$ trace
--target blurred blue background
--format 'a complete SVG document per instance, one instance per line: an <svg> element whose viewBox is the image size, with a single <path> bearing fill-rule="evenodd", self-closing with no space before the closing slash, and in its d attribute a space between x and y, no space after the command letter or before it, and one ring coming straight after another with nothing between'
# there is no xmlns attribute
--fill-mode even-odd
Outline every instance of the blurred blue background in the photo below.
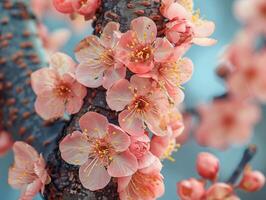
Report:
<svg viewBox="0 0 266 200"><path fill-rule="evenodd" d="M220 53L224 46L232 41L236 32L241 27L232 15L232 5L234 1L230 0L195 0L195 7L200 8L201 13L204 18L212 20L216 23L216 30L213 36L218 40L218 44L212 47L194 47L189 51L188 56L193 60L195 67L195 71L192 79L185 87L186 98L185 102L188 107L193 107L199 103L211 101L212 97L224 93L223 83L215 74L215 69L217 65L217 61ZM233 172L241 158L243 151L246 147L234 147L222 152L206 148L199 147L194 141L190 141L181 148L175 155L176 162L164 161L163 174L165 178L166 190L165 194L160 200L173 200L178 199L176 192L176 183L182 179L186 179L194 176L197 177L195 166L195 160L198 153L202 151L209 151L214 153L221 160L221 165L220 180L227 180ZM260 122L256 128L254 135L251 142L258 146L258 153L251 163L254 168L263 171L266 175L266 159L265 155L266 145L265 146L266 136L264 131L266 127L266 120ZM10 151L7 156L0 159L0 200L14 200L18 198L20 192L10 188L7 184L7 174L8 168L12 162L12 155ZM73 56L73 49L76 43L92 30L88 27L88 32L83 34L74 34L71 39L61 51L65 52ZM246 193L242 192L239 194L242 200L266 200L266 187L264 189L256 193ZM61 21L57 21L53 18L47 17L46 23L51 30L67 26ZM263 113L265 116L266 110L264 107ZM37 196L36 200L42 199Z"/></svg>

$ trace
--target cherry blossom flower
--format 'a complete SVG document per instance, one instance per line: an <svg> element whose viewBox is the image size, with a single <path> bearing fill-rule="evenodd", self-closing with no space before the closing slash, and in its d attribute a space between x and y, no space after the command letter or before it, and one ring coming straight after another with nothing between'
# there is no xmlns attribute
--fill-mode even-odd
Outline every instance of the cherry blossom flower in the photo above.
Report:
<svg viewBox="0 0 266 200"><path fill-rule="evenodd" d="M157 82L159 86L160 87L165 91L170 98L172 98L174 103L180 103L182 102L184 98L184 94L183 93L180 89L181 85L185 83L191 78L193 71L193 64L191 60L187 58L183 58L176 62L171 62L157 63L153 69L153 70L145 74L141 75L141 77L146 77L151 78Z"/></svg>
<svg viewBox="0 0 266 200"><path fill-rule="evenodd" d="M57 11L61 12L62 13L69 14L74 13L75 10L72 3L73 0L53 0L53 4Z"/></svg>
<svg viewBox="0 0 266 200"><path fill-rule="evenodd" d="M265 63L266 55L266 51L265 51L252 56L250 59L246 60L245 64L244 61L241 66L238 66L238 69L234 72L228 77L227 83L230 93L237 97L238 98L245 98L252 97L257 99L262 102L266 102L266 94L265 96L266 88L266 80L264 75L266 72Z"/></svg>
<svg viewBox="0 0 266 200"><path fill-rule="evenodd" d="M248 168L246 168L243 175L241 182L240 180L239 188L240 188L248 192L254 192L260 190L265 184L265 176L259 171L253 171L252 169Z"/></svg>
<svg viewBox="0 0 266 200"><path fill-rule="evenodd" d="M239 198L234 195L234 189L230 185L223 183L216 183L211 186L210 187L206 192L205 196L206 200L238 200Z"/></svg>
<svg viewBox="0 0 266 200"><path fill-rule="evenodd" d="M164 188L163 177L160 173L162 166L159 160L157 158L150 166L146 168L140 169L135 173L131 176L118 178L118 188L119 196L121 200L126 200L130 199L139 200L151 200L156 199L162 196L164 192Z"/></svg>
<svg viewBox="0 0 266 200"><path fill-rule="evenodd" d="M8 182L12 187L17 189L21 189L21 193L20 200L29 200L33 199L35 195L37 195L39 191L43 192L45 185L50 182L50 178L45 168L45 162L42 156L38 154L34 148L27 144L23 142L15 142L13 147L14 155L14 165L9 169Z"/></svg>
<svg viewBox="0 0 266 200"><path fill-rule="evenodd" d="M140 74L146 73L150 71L154 66L154 62L163 62L172 59L174 49L172 44L165 38L157 38L157 28L155 23L150 19L146 17L139 17L131 21L131 29L122 35L117 47L116 52L116 57L129 68L132 72Z"/></svg>
<svg viewBox="0 0 266 200"><path fill-rule="evenodd" d="M75 131L71 134L66 136L60 143L59 147L61 152L61 156L67 163L80 166L79 171L79 177L81 182L84 187L93 191L104 188L109 182L112 177L119 177L130 176L135 173L138 167L137 159L135 157L128 149L130 145L130 138L123 130L113 124L109 124L107 118L100 114L93 112L88 112L80 118L79 123L82 133L79 131Z"/></svg>
<svg viewBox="0 0 266 200"><path fill-rule="evenodd" d="M187 46L192 43L204 46L208 46L216 43L216 40L207 38L214 32L215 25L212 21L201 20L199 11L195 12L193 10L193 1L176 0L164 0L162 2L161 11L162 15L170 20L166 25L165 35L169 41L173 43L177 46Z"/></svg>
<svg viewBox="0 0 266 200"><path fill-rule="evenodd" d="M35 110L42 118L46 120L61 117L64 115L65 111L69 114L77 113L80 109L83 103L83 99L86 95L87 92L85 87L84 87L76 81L74 77L75 65L74 61L68 56L64 54L60 53L56 53L51 57L50 66L49 68L43 68L32 73L31 78L31 82L33 90L37 96L35 104Z"/></svg>
<svg viewBox="0 0 266 200"><path fill-rule="evenodd" d="M162 114L169 109L169 105L168 101L166 97L159 89L153 88L150 80L145 78L141 78L135 75L131 77L130 81L123 79L114 84L107 92L107 98L106 96L107 103L112 110L118 111L122 111L119 115L119 123L122 129L131 135L141 135L144 133L145 125L156 135L167 135L167 130L162 129L158 120L160 120Z"/></svg>
<svg viewBox="0 0 266 200"><path fill-rule="evenodd" d="M225 100L215 100L212 104L199 107L199 111L201 118L201 122L196 132L196 137L199 144L206 146L210 146L216 148L222 149L226 148L231 145L238 144L242 144L247 142L252 134L252 130L254 126L260 118L260 110L254 104L243 101L239 101L235 99Z"/></svg>
<svg viewBox="0 0 266 200"><path fill-rule="evenodd" d="M1 130L3 131L0 131L0 157L4 156L12 146L13 145L13 141L10 135L10 134L5 131Z"/></svg>
<svg viewBox="0 0 266 200"><path fill-rule="evenodd" d="M181 199L182 200L201 200L203 197L205 193L205 184L197 179L191 178L190 179L181 181L182 182L177 183L177 193Z"/></svg>
<svg viewBox="0 0 266 200"><path fill-rule="evenodd" d="M134 154L138 161L138 165L139 169L145 168L149 166L154 162L156 158L150 151L150 139L147 134L144 134L140 136L131 136L131 144L129 148L130 152Z"/></svg>
<svg viewBox="0 0 266 200"><path fill-rule="evenodd" d="M214 181L216 180L218 176L219 166L219 161L215 156L211 154L206 152L201 152L203 153L198 154L196 163L197 167L197 171L200 176L206 179L208 179Z"/></svg>
<svg viewBox="0 0 266 200"><path fill-rule="evenodd" d="M236 17L241 21L248 25L251 28L256 31L262 32L266 34L266 30L265 26L266 20L266 2L263 0L237 0L235 3L234 9Z"/></svg>
<svg viewBox="0 0 266 200"><path fill-rule="evenodd" d="M84 85L92 88L96 88L102 85L107 89L112 86L115 82L126 77L126 69L121 63L117 61L116 57L114 54L114 49L117 45L119 33L119 23L111 22L106 25L100 38L94 36L90 36L81 41L77 46L75 51L77 60L81 63L77 66L76 74L77 80Z"/></svg>

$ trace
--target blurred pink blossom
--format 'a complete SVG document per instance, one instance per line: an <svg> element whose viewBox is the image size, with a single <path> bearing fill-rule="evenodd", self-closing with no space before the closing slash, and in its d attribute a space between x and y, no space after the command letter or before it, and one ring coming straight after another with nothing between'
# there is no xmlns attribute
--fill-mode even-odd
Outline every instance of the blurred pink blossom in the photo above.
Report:
<svg viewBox="0 0 266 200"><path fill-rule="evenodd" d="M1 130L3 131L0 131L0 157L4 156L9 150L12 146L13 145L13 141L10 134L5 131Z"/></svg>
<svg viewBox="0 0 266 200"><path fill-rule="evenodd" d="M196 179L192 178L189 178L191 179L181 181L178 183L177 184L177 192L181 200L202 200L204 196L205 192L205 183Z"/></svg>
<svg viewBox="0 0 266 200"><path fill-rule="evenodd" d="M20 200L32 200L40 191L43 192L45 185L50 182L50 178L45 168L45 162L42 156L37 153L35 149L29 145L23 142L16 142L13 147L14 155L15 159L14 164L9 170L8 178L8 182L12 187L17 189L21 189L21 193Z"/></svg>

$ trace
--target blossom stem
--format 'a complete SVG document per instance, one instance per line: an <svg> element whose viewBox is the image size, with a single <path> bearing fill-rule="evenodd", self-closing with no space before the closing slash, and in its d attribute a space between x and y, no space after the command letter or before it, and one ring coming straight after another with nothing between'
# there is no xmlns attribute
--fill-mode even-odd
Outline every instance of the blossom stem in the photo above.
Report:
<svg viewBox="0 0 266 200"><path fill-rule="evenodd" d="M253 144L250 144L246 149L243 154L243 156L240 162L235 170L227 182L233 185L236 183L239 177L240 176L247 165L252 159L256 154L257 150L257 146Z"/></svg>

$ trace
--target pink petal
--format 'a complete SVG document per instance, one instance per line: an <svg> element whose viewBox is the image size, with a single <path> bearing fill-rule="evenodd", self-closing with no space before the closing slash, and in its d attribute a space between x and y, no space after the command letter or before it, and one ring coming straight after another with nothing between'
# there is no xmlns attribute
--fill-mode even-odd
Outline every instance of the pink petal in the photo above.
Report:
<svg viewBox="0 0 266 200"><path fill-rule="evenodd" d="M124 110L124 111L120 113L118 119L119 117L119 124L123 130L127 132L129 134L135 136L142 135L144 133L144 129L142 120L136 117L134 113L132 113L128 110Z"/></svg>
<svg viewBox="0 0 266 200"><path fill-rule="evenodd" d="M59 29L57 29L51 33L50 33L48 38L47 39L47 45L46 43L48 50L52 53L53 53L58 50L65 45L70 38L71 34L71 31L67 29L63 28Z"/></svg>
<svg viewBox="0 0 266 200"><path fill-rule="evenodd" d="M62 75L66 73L70 73L74 74L75 72L75 68L76 64L71 57L63 53L58 52L54 54L53 54L50 59L50 64L51 68L55 69L61 75Z"/></svg>
<svg viewBox="0 0 266 200"><path fill-rule="evenodd" d="M15 142L13 146L14 156L15 161L15 165L20 167L21 168L25 168L28 166L33 165L34 162L38 160L39 156L36 150L31 146L24 142Z"/></svg>
<svg viewBox="0 0 266 200"><path fill-rule="evenodd" d="M131 71L137 74L141 74L146 73L152 70L154 66L154 62L152 60L148 60L148 61L143 63L139 63L131 62L127 64L126 65L130 71Z"/></svg>
<svg viewBox="0 0 266 200"><path fill-rule="evenodd" d="M72 5L71 1L65 0L53 0L53 4L57 11L58 10L59 12L66 13L70 13L74 12L74 9Z"/></svg>
<svg viewBox="0 0 266 200"><path fill-rule="evenodd" d="M117 179L118 189L117 190L119 193L127 188L127 187L131 180L131 176L126 176L128 177L121 177Z"/></svg>
<svg viewBox="0 0 266 200"><path fill-rule="evenodd" d="M26 170L21 168L19 168L15 166L11 167L10 168L8 174L8 184L14 188L16 189L20 189L26 184L27 184L31 183L34 179L32 177L26 176L22 176L23 172L24 174Z"/></svg>
<svg viewBox="0 0 266 200"><path fill-rule="evenodd" d="M110 88L108 89L106 99L108 105L111 109L116 111L120 111L124 109L126 105L128 105L131 101L133 97L133 95L130 89L130 84L126 79L122 79L116 83ZM121 95L122 94L124 95Z"/></svg>
<svg viewBox="0 0 266 200"><path fill-rule="evenodd" d="M124 67L119 67L121 68L113 69L111 68L106 70L104 74L103 81L103 87L107 89L109 89L112 85L120 80L125 78L126 76L126 68Z"/></svg>
<svg viewBox="0 0 266 200"><path fill-rule="evenodd" d="M122 152L128 149L128 148L130 144L130 139L128 135L119 127L115 125L111 124L109 124L108 133L109 131L109 136L111 141L111 145L114 147L117 152Z"/></svg>
<svg viewBox="0 0 266 200"><path fill-rule="evenodd" d="M95 191L103 188L110 182L111 178L111 177L107 172L107 171L103 165L101 165L101 163L96 160L89 160L79 168L79 178L83 186L88 189L92 191Z"/></svg>
<svg viewBox="0 0 266 200"><path fill-rule="evenodd" d="M99 59L104 50L105 52L105 48L102 46L98 37L92 35L84 39L76 46L75 53L77 60L82 63L82 62L87 63L91 60L95 60Z"/></svg>
<svg viewBox="0 0 266 200"><path fill-rule="evenodd" d="M170 4L168 8L167 8L163 14L164 14L164 16L170 20L177 19L186 19L189 15L189 14L185 8L183 6L176 2L177 3L174 3Z"/></svg>
<svg viewBox="0 0 266 200"><path fill-rule="evenodd" d="M145 168L149 166L155 161L156 158L149 150L143 157L138 160L139 169Z"/></svg>
<svg viewBox="0 0 266 200"><path fill-rule="evenodd" d="M26 187L21 195L19 200L31 200L38 194L41 189L43 185L40 179L38 179L33 182L27 185Z"/></svg>
<svg viewBox="0 0 266 200"><path fill-rule="evenodd" d="M86 139L85 135L78 131L76 131L71 134L68 135L60 142L59 147L61 154L61 158L62 156L63 160L70 164L77 165L81 165L85 163L88 159L90 149L90 145Z"/></svg>
<svg viewBox="0 0 266 200"><path fill-rule="evenodd" d="M55 86L55 85L60 78L56 71L48 68L43 68L36 71L31 74L31 83L33 91L38 95L46 91L51 91Z"/></svg>
<svg viewBox="0 0 266 200"><path fill-rule="evenodd" d="M37 96L37 98L35 104L35 109L38 115L40 115L43 119L48 120L54 118L62 117L64 115L65 109L64 100L55 96L53 93L54 92L44 92L46 93L42 93L42 95Z"/></svg>
<svg viewBox="0 0 266 200"><path fill-rule="evenodd" d="M155 43L154 60L157 62L163 62L169 60L173 54L174 52L174 46L165 38L159 38L157 39L156 39Z"/></svg>
<svg viewBox="0 0 266 200"><path fill-rule="evenodd" d="M142 43L142 44L151 43L156 39L157 35L157 28L155 23L154 22L154 21L147 17L139 17L133 20L132 19L131 26L131 30L135 31L137 35L138 41Z"/></svg>
<svg viewBox="0 0 266 200"><path fill-rule="evenodd" d="M95 112L87 112L80 118L79 123L81 128L84 133L88 134L88 136L92 137L101 138L105 136L109 125L107 118L104 116Z"/></svg>
<svg viewBox="0 0 266 200"><path fill-rule="evenodd" d="M217 40L208 38L194 38L193 41L193 43L201 46L211 46L216 44L217 42Z"/></svg>
<svg viewBox="0 0 266 200"><path fill-rule="evenodd" d="M100 38L102 44L107 48L112 48L117 44L118 40L119 39L115 33L118 31L119 31L120 24L118 23L113 22L109 22L104 28Z"/></svg>
<svg viewBox="0 0 266 200"><path fill-rule="evenodd" d="M215 29L215 23L211 21L207 21L201 20L198 25L197 23L194 32L195 30L195 36L198 37L208 37L213 34L213 33Z"/></svg>
<svg viewBox="0 0 266 200"><path fill-rule="evenodd" d="M184 84L185 83L189 80L191 79L193 72L193 67L194 67L192 62L191 60L187 58L183 58L179 63L180 67L180 75L179 80L180 84Z"/></svg>
<svg viewBox="0 0 266 200"><path fill-rule="evenodd" d="M137 171L138 165L137 160L133 154L129 151L127 151L122 153L121 153L114 156L112 161L108 167L107 170L111 177L120 177L129 176L133 174Z"/></svg>
<svg viewBox="0 0 266 200"><path fill-rule="evenodd" d="M12 147L13 145L13 141L11 137L11 134L4 131L0 131L0 157L5 155Z"/></svg>
<svg viewBox="0 0 266 200"><path fill-rule="evenodd" d="M92 88L96 88L102 85L103 81L103 73L105 70L105 69L98 60L94 61L96 62L92 61L89 63L83 63L79 64L76 70L76 75L77 81L84 85L85 86Z"/></svg>
<svg viewBox="0 0 266 200"><path fill-rule="evenodd" d="M78 97L82 99L87 95L87 91L86 87L85 87L76 81L72 84L71 85L71 89L74 94Z"/></svg>
<svg viewBox="0 0 266 200"><path fill-rule="evenodd" d="M78 97L72 97L70 100L69 98L66 104L66 112L71 115L72 114L78 113L80 110L83 104L83 99Z"/></svg>
<svg viewBox="0 0 266 200"><path fill-rule="evenodd" d="M138 95L145 95L149 92L150 92L152 88L151 85L151 80L146 78L143 78L139 76L135 75L134 75L130 78L131 88L132 86L131 90L137 90Z"/></svg>

